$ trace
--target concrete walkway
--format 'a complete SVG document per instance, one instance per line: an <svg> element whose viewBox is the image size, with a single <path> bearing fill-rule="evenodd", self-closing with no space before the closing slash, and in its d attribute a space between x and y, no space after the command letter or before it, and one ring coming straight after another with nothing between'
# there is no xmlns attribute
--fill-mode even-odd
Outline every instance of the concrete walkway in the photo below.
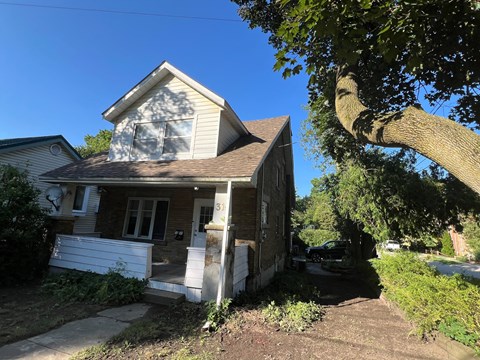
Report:
<svg viewBox="0 0 480 360"><path fill-rule="evenodd" d="M68 323L59 328L50 331L44 334L32 337L28 339L0 347L0 360L15 359L56 360L60 360L67 359L74 354L86 348L105 342L112 337L116 335L129 326L131 321L138 319L144 316L150 306L142 303L137 303L129 305L105 310L101 312L97 313L98 316L75 321Z"/></svg>

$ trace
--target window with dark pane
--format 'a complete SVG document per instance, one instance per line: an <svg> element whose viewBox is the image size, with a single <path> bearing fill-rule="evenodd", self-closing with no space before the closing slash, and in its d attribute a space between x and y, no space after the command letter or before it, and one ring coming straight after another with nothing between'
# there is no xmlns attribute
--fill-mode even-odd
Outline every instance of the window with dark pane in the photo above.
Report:
<svg viewBox="0 0 480 360"><path fill-rule="evenodd" d="M76 189L73 207L73 210L80 211L84 210L83 209L84 199L85 198L86 186L77 186Z"/></svg>
<svg viewBox="0 0 480 360"><path fill-rule="evenodd" d="M201 232L205 232L205 225L210 223L210 222L213 218L213 212L214 208L209 206L202 206L200 210L199 230L197 231Z"/></svg>

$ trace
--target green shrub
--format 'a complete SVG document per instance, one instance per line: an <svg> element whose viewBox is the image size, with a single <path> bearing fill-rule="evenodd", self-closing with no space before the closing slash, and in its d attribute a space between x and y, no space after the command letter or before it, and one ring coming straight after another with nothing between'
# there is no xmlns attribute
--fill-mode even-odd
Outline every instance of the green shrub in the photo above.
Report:
<svg viewBox="0 0 480 360"><path fill-rule="evenodd" d="M27 171L21 171L9 165L0 165L0 285L9 285L31 280L44 274L48 267L48 262L53 245L46 236L46 225L47 215L46 210L42 209L38 202L39 191L29 179Z"/></svg>
<svg viewBox="0 0 480 360"><path fill-rule="evenodd" d="M239 306L245 306L260 305L274 301L278 304L283 304L292 299L303 301L318 300L320 295L319 291L311 282L309 278L305 274L294 271L286 271L284 272L275 274L273 281L266 287L254 293L242 293L234 299L234 305Z"/></svg>
<svg viewBox="0 0 480 360"><path fill-rule="evenodd" d="M230 304L232 303L232 299L228 298L224 298L221 302L219 306L217 306L216 301L212 300L205 303L206 310L207 316L207 322L209 322L211 330L215 331L219 328L221 324L225 323L231 313Z"/></svg>
<svg viewBox="0 0 480 360"><path fill-rule="evenodd" d="M291 271L284 271L286 272L276 274L272 282L268 286L254 294L242 294L235 299L235 305L239 306L252 307L258 308L268 323L274 324L284 331L292 332L295 331L302 331L311 326L313 322L321 319L323 312L322 307L315 302L319 300L320 294L318 290L310 281L309 277L302 273Z"/></svg>
<svg viewBox="0 0 480 360"><path fill-rule="evenodd" d="M266 321L270 323L278 326L283 330L289 332L300 332L305 330L322 317L323 313L322 307L317 304L313 301L305 302L301 301L289 300L284 304L276 304L275 301L271 301L262 311Z"/></svg>
<svg viewBox="0 0 480 360"><path fill-rule="evenodd" d="M435 330L438 330L480 352L480 316L480 288L476 285L471 283L459 274L449 277L440 274L435 270L431 268L414 254L406 252L401 252L393 256L385 256L381 259L372 260L373 265L379 275L384 294L387 298L395 303L406 313L407 317L415 323L420 334L425 334Z"/></svg>
<svg viewBox="0 0 480 360"><path fill-rule="evenodd" d="M119 273L112 270L103 275L87 272L69 271L59 274L53 274L46 278L41 288L46 292L55 295L63 302L82 302L109 305L119 305L132 303L142 299L146 281L124 277Z"/></svg>
<svg viewBox="0 0 480 360"><path fill-rule="evenodd" d="M449 233L445 231L440 239L442 247L441 248L441 253L448 256L452 256L451 257L455 256L455 253L452 240Z"/></svg>

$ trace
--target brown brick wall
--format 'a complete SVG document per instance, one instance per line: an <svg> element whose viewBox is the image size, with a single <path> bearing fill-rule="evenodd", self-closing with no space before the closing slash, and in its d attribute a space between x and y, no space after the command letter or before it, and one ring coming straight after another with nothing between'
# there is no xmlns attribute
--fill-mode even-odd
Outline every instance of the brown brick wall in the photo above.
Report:
<svg viewBox="0 0 480 360"><path fill-rule="evenodd" d="M258 235L259 221L257 215L257 190L254 188L236 188L233 190L232 203L232 222L236 227L236 243L239 244L245 243L249 245L249 273L251 274L255 273L256 269L255 264L257 260L254 255L255 255L256 244L258 240Z"/></svg>
<svg viewBox="0 0 480 360"><path fill-rule="evenodd" d="M293 178L293 163L291 154L291 145L290 128L288 125L284 130L270 152L258 174L257 197L257 217L260 221L261 215L262 197L269 204L268 219L268 225L264 226L259 222L258 228L258 237L261 238L262 234L262 229L265 234L265 239L261 242L261 246L256 253L255 270L256 275L275 265L278 260L283 257L288 249L290 226L290 195L292 195L292 185L288 180ZM277 188L277 167L281 173L279 185ZM261 260L257 258L261 256Z"/></svg>
<svg viewBox="0 0 480 360"><path fill-rule="evenodd" d="M169 204L166 235L166 243L154 242L153 257L154 262L164 261L176 263L185 263L187 258L187 251L186 247L190 246L194 198L214 198L215 192L215 188L207 189L200 189L196 191L192 188L143 188L121 187L105 187L106 192L102 193L96 227L96 231L101 233L102 238L123 239L137 241L137 240L122 237L128 198L135 197L168 198ZM174 233L176 229L184 230L184 239L179 241L174 239ZM149 242L151 241L138 240L144 242Z"/></svg>

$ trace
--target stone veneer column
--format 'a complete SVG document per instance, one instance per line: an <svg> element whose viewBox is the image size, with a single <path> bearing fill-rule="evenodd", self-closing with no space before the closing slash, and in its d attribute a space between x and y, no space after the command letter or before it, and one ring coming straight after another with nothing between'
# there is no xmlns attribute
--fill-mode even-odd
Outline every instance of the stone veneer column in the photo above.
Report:
<svg viewBox="0 0 480 360"><path fill-rule="evenodd" d="M221 255L224 225L211 224L205 226L206 232L207 232L206 239L205 264L202 289L202 301L216 300L220 278ZM233 295L233 279L235 247L235 226L231 224L228 228L228 233L226 254L225 263L225 281L224 294L223 298L231 298Z"/></svg>

